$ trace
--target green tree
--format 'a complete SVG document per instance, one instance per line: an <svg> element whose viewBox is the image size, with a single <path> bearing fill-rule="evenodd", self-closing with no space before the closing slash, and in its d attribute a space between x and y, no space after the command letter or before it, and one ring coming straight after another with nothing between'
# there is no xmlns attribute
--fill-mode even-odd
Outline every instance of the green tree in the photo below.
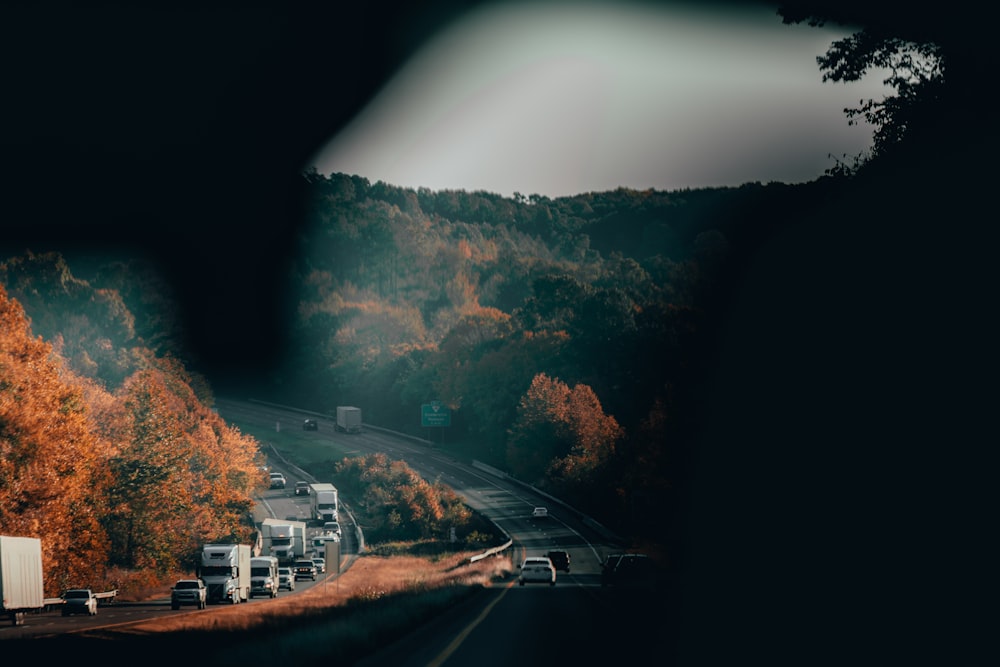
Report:
<svg viewBox="0 0 1000 667"><path fill-rule="evenodd" d="M179 517L188 517L191 505L190 488L187 477L193 452L183 430L183 425L161 374L151 370L137 373L127 380L121 391L124 421L120 435L121 449L109 462L115 484L109 496L110 511L104 522L111 541L114 564L132 568L148 568L162 572L176 566L175 551L171 548L178 538L175 523Z"/></svg>

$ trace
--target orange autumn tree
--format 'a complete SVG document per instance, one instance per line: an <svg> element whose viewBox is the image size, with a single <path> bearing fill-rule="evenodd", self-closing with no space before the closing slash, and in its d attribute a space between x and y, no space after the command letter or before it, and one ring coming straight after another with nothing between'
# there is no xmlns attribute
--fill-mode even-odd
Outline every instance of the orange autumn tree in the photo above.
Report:
<svg viewBox="0 0 1000 667"><path fill-rule="evenodd" d="M120 447L109 463L116 484L109 494L109 510L104 522L111 541L113 563L128 568L144 568L164 573L177 569L192 569L194 552L205 542L224 541L249 542L253 530L247 520L253 505L252 494L261 481L256 469L257 442L231 428L197 399L180 365L168 360L157 360L152 367L129 376L118 392L120 403L114 415L106 415L105 427L110 429Z"/></svg>
<svg viewBox="0 0 1000 667"><path fill-rule="evenodd" d="M539 372L518 404L516 421L508 433L507 454L508 467L517 475L535 483L584 483L590 481L613 456L616 444L625 433L613 416L605 415L599 399L590 387L581 383L572 388L555 378Z"/></svg>
<svg viewBox="0 0 1000 667"><path fill-rule="evenodd" d="M32 335L29 323L20 304L9 297L0 284L0 533L41 538L46 595L54 597L68 586L96 586L102 580L107 559L107 540L100 521L108 480L103 471L109 444L92 431L84 391L49 344Z"/></svg>
<svg viewBox="0 0 1000 667"><path fill-rule="evenodd" d="M336 474L344 490L360 500L360 504L366 508L367 516L366 536L371 541L443 538L449 528L460 529L468 524L471 518L471 512L452 489L439 482L429 482L403 461L389 459L383 452L359 457L345 458L336 465Z"/></svg>

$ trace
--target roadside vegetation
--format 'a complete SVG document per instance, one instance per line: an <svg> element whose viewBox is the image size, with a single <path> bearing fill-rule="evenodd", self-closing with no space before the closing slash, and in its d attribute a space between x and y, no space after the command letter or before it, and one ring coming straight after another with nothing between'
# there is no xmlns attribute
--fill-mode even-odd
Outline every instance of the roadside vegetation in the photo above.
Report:
<svg viewBox="0 0 1000 667"><path fill-rule="evenodd" d="M371 555L359 558L347 571L335 579L290 596L286 594L264 604L219 607L126 626L53 638L4 642L5 654L35 656L84 655L101 650L112 639L117 654L155 656L185 654L197 655L199 664L270 664L287 661L320 659L349 665L410 632L432 618L450 611L477 594L502 586L513 570L508 556L493 557L469 563L472 552L454 552L444 556L424 557L396 554L391 557Z"/></svg>

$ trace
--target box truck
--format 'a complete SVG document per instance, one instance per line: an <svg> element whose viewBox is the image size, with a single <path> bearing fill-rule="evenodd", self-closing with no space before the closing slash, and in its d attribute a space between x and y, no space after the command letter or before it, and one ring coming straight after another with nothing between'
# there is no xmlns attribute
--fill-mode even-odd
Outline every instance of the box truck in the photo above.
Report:
<svg viewBox="0 0 1000 667"><path fill-rule="evenodd" d="M261 555L273 556L278 559L280 566L287 565L304 556L306 548L306 532L307 526L305 522L267 518L261 523L262 545Z"/></svg>
<svg viewBox="0 0 1000 667"><path fill-rule="evenodd" d="M249 600L250 593L252 546L241 544L205 544L202 551L199 576L205 583L208 590L207 599L209 603L228 601L235 604Z"/></svg>
<svg viewBox="0 0 1000 667"><path fill-rule="evenodd" d="M278 575L278 558L271 556L260 556L251 558L251 587L250 596L264 595L273 598L277 596L279 584Z"/></svg>
<svg viewBox="0 0 1000 667"><path fill-rule="evenodd" d="M334 485L327 483L310 484L310 491L311 513L312 518L321 524L330 521L338 521L338 492Z"/></svg>
<svg viewBox="0 0 1000 667"><path fill-rule="evenodd" d="M348 433L360 433L362 429L362 417L360 408L349 406L337 406L336 411L336 430Z"/></svg>
<svg viewBox="0 0 1000 667"><path fill-rule="evenodd" d="M45 604L42 566L41 541L37 538L10 536L0 536L0 597L2 604L0 611L10 619L12 625L22 625L27 612L42 610Z"/></svg>
<svg viewBox="0 0 1000 667"><path fill-rule="evenodd" d="M341 548L340 539L332 535L321 535L313 538L312 545L314 554L325 559L327 570L334 573L339 573L339 567Z"/></svg>

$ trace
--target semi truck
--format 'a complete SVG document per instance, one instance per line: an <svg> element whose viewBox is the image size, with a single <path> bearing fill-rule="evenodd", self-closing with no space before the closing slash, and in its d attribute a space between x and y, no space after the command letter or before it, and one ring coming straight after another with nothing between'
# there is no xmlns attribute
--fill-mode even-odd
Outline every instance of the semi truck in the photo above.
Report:
<svg viewBox="0 0 1000 667"><path fill-rule="evenodd" d="M205 583L208 590L207 599L209 603L228 601L233 604L248 601L250 597L252 546L243 544L204 544L201 556L201 564L198 575Z"/></svg>
<svg viewBox="0 0 1000 667"><path fill-rule="evenodd" d="M336 430L347 433L360 433L362 430L362 417L360 408L349 406L337 406L336 411Z"/></svg>
<svg viewBox="0 0 1000 667"><path fill-rule="evenodd" d="M10 619L12 625L22 625L26 613L43 609L45 605L41 547L41 541L37 538L13 536L0 536L0 597L2 604L0 611Z"/></svg>
<svg viewBox="0 0 1000 667"><path fill-rule="evenodd" d="M338 521L338 491L334 485L327 483L310 484L311 517L321 524L330 521Z"/></svg>
<svg viewBox="0 0 1000 667"><path fill-rule="evenodd" d="M262 542L262 555L272 556L278 559L280 565L287 565L304 556L306 548L306 532L307 526L305 522L269 518L265 518L261 524Z"/></svg>
<svg viewBox="0 0 1000 667"><path fill-rule="evenodd" d="M340 549L341 544L339 538L331 535L321 535L313 538L312 545L314 554L325 559L328 570L332 572L339 573Z"/></svg>
<svg viewBox="0 0 1000 667"><path fill-rule="evenodd" d="M278 570L278 559L273 556L260 556L251 558L251 583L250 596L265 595L272 598L277 596L279 587Z"/></svg>

